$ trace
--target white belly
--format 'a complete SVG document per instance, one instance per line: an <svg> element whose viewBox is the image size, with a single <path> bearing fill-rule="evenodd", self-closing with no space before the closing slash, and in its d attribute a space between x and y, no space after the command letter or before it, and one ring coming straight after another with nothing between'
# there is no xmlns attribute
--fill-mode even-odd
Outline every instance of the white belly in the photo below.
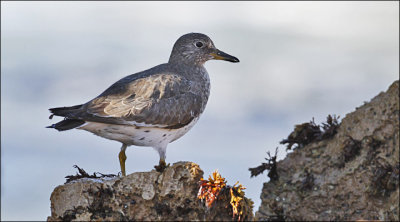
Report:
<svg viewBox="0 0 400 222"><path fill-rule="evenodd" d="M123 125L105 124L107 123L88 122L81 126L76 129L82 129L93 133L104 138L118 141L127 145L145 146L156 147L165 146L169 143L178 139L188 132L193 126L197 122L198 118L192 120L189 124L181 128L177 129L168 129L153 127L142 127Z"/></svg>

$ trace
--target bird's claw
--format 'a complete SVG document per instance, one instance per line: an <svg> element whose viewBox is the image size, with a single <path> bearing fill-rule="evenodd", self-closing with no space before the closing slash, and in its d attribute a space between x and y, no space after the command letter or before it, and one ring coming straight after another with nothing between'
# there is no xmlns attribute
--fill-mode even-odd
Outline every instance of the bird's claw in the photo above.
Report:
<svg viewBox="0 0 400 222"><path fill-rule="evenodd" d="M153 167L155 168L157 172L163 172L166 168L170 166L170 164L165 164L167 163L163 160L160 160L159 163L160 164Z"/></svg>

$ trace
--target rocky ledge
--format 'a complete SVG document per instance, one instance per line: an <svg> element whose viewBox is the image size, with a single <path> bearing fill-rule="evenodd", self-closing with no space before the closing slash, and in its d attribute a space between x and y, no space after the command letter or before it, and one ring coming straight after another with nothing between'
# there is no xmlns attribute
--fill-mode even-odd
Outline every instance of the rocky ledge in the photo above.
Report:
<svg viewBox="0 0 400 222"><path fill-rule="evenodd" d="M263 186L261 197L262 203L256 214L256 220L266 221L273 220L317 221L328 220L390 220L399 221L399 81L395 81L386 92L380 94L351 113L347 114L343 119L335 134L332 138L313 142L293 150L285 159L276 163L276 169L277 176L273 178Z"/></svg>
<svg viewBox="0 0 400 222"><path fill-rule="evenodd" d="M222 221L238 220L238 216L233 215L231 206L228 198L223 195L219 195L212 206L208 208L203 201L198 198L199 188L203 173L197 164L189 162L177 162L161 173L154 170L147 172L141 172L133 173L124 177L113 176L109 177L103 175L101 178L89 178L97 176L95 175L90 176L83 171L83 174L88 178L70 179L77 176L68 176L70 178L66 184L56 187L51 195L51 215L47 221L133 221L137 220L142 221L191 221L195 220ZM248 210L241 215L240 220L253 220L252 206L249 206ZM245 201L243 204L251 201L243 197ZM82 173L82 168L78 170Z"/></svg>

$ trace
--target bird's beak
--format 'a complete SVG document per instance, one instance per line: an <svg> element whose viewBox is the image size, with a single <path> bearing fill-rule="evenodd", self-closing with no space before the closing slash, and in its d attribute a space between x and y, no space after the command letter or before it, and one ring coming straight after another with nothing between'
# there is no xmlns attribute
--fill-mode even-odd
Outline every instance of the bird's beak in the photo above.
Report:
<svg viewBox="0 0 400 222"><path fill-rule="evenodd" d="M210 53L210 55L211 55L213 59L218 60L223 60L227 61L234 62L234 63L239 62L239 59L226 53L221 51L217 49L215 52Z"/></svg>

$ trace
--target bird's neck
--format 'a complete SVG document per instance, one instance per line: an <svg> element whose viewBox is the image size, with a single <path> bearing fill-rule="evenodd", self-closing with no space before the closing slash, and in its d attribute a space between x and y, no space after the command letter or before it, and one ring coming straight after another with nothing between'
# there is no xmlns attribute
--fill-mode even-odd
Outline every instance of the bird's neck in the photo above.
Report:
<svg viewBox="0 0 400 222"><path fill-rule="evenodd" d="M188 80L194 80L200 83L204 83L209 82L209 77L207 71L203 65L197 64L192 64L180 62L181 63L168 62L168 65L175 73L184 77Z"/></svg>
<svg viewBox="0 0 400 222"><path fill-rule="evenodd" d="M178 65L195 66L203 66L205 62L205 61L200 60L195 57L191 57L190 55L184 56L186 55L176 54L172 53L170 57L168 62L169 64Z"/></svg>

